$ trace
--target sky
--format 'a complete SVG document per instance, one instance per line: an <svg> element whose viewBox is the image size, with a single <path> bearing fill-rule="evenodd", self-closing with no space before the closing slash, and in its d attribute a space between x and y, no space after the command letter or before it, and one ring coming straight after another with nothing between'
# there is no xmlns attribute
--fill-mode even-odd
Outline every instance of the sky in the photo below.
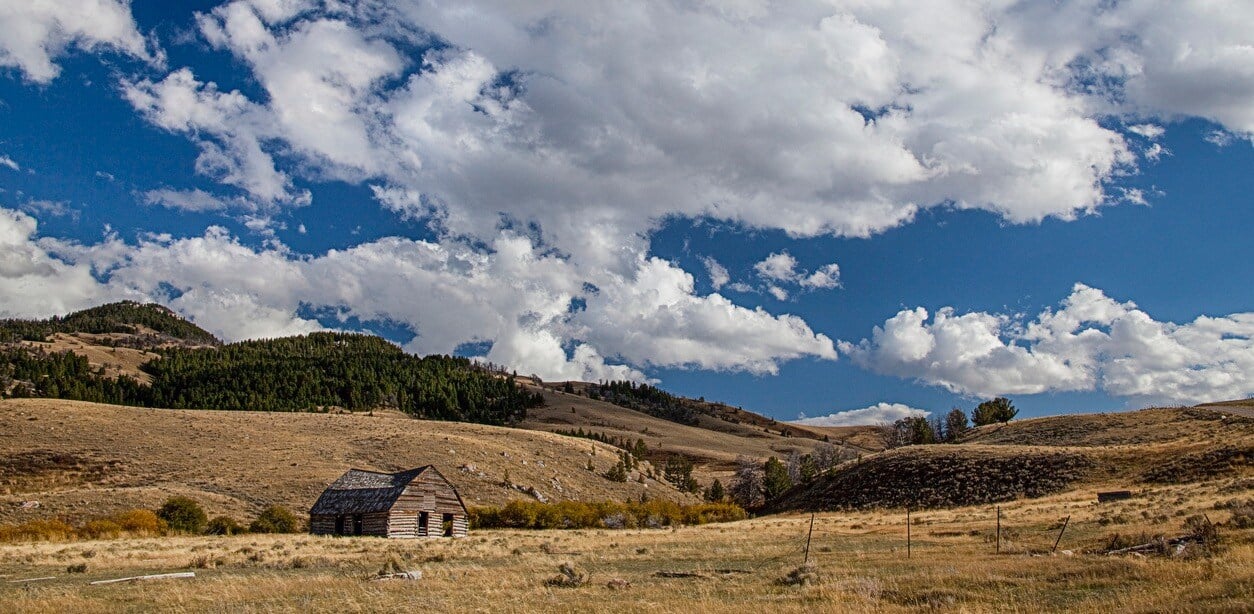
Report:
<svg viewBox="0 0 1254 614"><path fill-rule="evenodd" d="M479 358L549 380L630 379L792 420L829 424L879 423L1008 395L1026 417L1254 397L1254 196L1254 5L1240 1L721 1L574 2L267 0L212 2L0 0L0 317L44 317L121 299L161 302L228 341L335 329L378 333L416 354L450 353Z"/></svg>

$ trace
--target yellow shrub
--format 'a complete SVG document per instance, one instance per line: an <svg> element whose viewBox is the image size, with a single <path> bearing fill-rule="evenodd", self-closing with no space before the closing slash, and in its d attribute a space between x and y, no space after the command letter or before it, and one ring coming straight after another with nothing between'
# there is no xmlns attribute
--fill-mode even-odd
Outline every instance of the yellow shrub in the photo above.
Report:
<svg viewBox="0 0 1254 614"><path fill-rule="evenodd" d="M118 537L123 531L122 526L118 523L108 519L97 519L89 521L82 526L78 532L80 536L90 539L106 539Z"/></svg>
<svg viewBox="0 0 1254 614"><path fill-rule="evenodd" d="M132 509L115 514L108 519L120 526L122 530L130 533L142 535L155 535L164 533L167 529L166 523L157 516L153 511L144 509Z"/></svg>
<svg viewBox="0 0 1254 614"><path fill-rule="evenodd" d="M35 520L16 525L0 525L0 541L58 541L70 539L76 535L73 527L63 521L54 519Z"/></svg>

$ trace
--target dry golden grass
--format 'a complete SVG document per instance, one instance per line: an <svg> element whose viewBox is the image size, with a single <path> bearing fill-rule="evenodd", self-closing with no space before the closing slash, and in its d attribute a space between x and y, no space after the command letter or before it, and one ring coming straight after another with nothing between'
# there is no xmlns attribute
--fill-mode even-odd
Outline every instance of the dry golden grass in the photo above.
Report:
<svg viewBox="0 0 1254 614"><path fill-rule="evenodd" d="M501 485L507 473L511 483L533 487L551 500L636 500L642 495L679 501L696 500L658 481L615 483L600 476L616 462L617 449L593 441L533 431L472 424L414 420L394 412L365 415L146 409L47 399L0 400L0 468L15 467L15 471L0 470L0 522L15 523L37 518L62 517L74 523L128 508L155 508L170 495L187 495L199 501L211 515L226 514L242 520L270 504L281 504L297 512L307 511L325 486L351 467L392 471L434 463L457 487L468 504L500 504L529 495ZM38 500L39 508L21 508L20 502ZM64 462L43 461L50 454ZM596 472L586 470L590 459Z"/></svg>
<svg viewBox="0 0 1254 614"><path fill-rule="evenodd" d="M821 440L801 437L783 437L777 429L745 423L734 423L703 415L698 426L687 426L583 396L529 386L533 390L542 392L546 402L544 407L528 410L528 418L519 425L523 428L547 431L575 429L579 428L631 441L643 438L650 451L682 454L696 460L695 476L705 484L717 477L725 479L732 472L737 456L744 455L764 461L770 456L785 458L792 452L811 453Z"/></svg>
<svg viewBox="0 0 1254 614"><path fill-rule="evenodd" d="M141 365L159 357L158 354L128 347L111 347L102 343L108 339L124 339L134 336L122 334L55 333L44 342L23 341L21 345L49 352L71 352L87 359L90 366L94 368L103 368L105 377L131 376L143 384L151 383L151 376L139 369Z"/></svg>
<svg viewBox="0 0 1254 614"><path fill-rule="evenodd" d="M142 539L64 544L0 545L0 600L7 610L27 612L104 611L194 611L227 612L319 611L361 612L402 610L521 612L677 611L694 612L913 611L936 608L975 612L1096 611L1247 611L1254 598L1254 531L1220 530L1226 549L1213 558L1181 559L1100 556L1081 553L1104 542L1110 532L1178 533L1182 517L1202 510L1221 523L1227 513L1211 509L1228 482L1155 488L1112 506L1097 504L1089 491L1003 505L1003 554L993 552L993 508L965 508L914 515L912 557L906 560L904 515L882 512L817 516L810 560L817 566L817 584L790 586L776 582L800 566L809 516L787 516L673 530L587 531L475 531L466 539L409 541L294 535ZM197 578L89 587L91 580L191 570ZM566 588L546 585L565 561L591 576L584 587ZM374 582L370 578L383 567L422 570L422 580ZM1049 548L1065 515L1072 517L1061 547L1073 555L1028 555ZM659 571L695 573L700 577L663 578ZM631 584L623 589L606 586L616 578ZM83 565L84 573L67 573L69 567ZM53 575L47 581L11 581ZM1117 525L1102 519L1122 516Z"/></svg>

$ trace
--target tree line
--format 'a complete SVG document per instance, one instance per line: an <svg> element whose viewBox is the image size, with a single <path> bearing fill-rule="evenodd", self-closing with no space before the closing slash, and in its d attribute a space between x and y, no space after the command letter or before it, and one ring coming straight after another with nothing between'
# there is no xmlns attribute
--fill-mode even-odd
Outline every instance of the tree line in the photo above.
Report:
<svg viewBox="0 0 1254 614"><path fill-rule="evenodd" d="M687 425L696 425L700 414L682 399L654 386L628 381L611 381L606 383L591 384L586 388L587 395L594 400L601 400L656 417ZM572 394L575 390L568 385L565 391Z"/></svg>
<svg viewBox="0 0 1254 614"><path fill-rule="evenodd" d="M1010 400L1004 397L999 397L981 403L972 410L970 420L961 408L956 407L942 417L936 416L930 419L922 416L913 416L900 419L885 429L885 444L890 448L911 445L920 445L940 443L955 443L972 428L972 424L976 427L1008 422L1016 416L1018 411Z"/></svg>

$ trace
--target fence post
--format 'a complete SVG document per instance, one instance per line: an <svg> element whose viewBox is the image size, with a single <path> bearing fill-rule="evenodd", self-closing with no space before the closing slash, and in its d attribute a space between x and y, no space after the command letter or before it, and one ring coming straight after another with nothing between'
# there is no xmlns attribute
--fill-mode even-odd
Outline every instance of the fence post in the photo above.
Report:
<svg viewBox="0 0 1254 614"><path fill-rule="evenodd" d="M911 541L911 510L907 506L907 558L910 559L912 546Z"/></svg>
<svg viewBox="0 0 1254 614"><path fill-rule="evenodd" d="M1069 523L1070 515L1064 521L1064 525L1063 525L1052 549L1051 548L1051 553L1056 552L1059 545L1061 539Z"/></svg>
<svg viewBox="0 0 1254 614"><path fill-rule="evenodd" d="M812 534L814 525L815 514L816 513L812 512L807 539L805 551L805 556L803 564L808 564Z"/></svg>
<svg viewBox="0 0 1254 614"><path fill-rule="evenodd" d="M995 552L1000 554L1000 544L1001 522L1000 524L1001 516L1000 507L999 504L996 508L996 532L995 543L996 541Z"/></svg>

